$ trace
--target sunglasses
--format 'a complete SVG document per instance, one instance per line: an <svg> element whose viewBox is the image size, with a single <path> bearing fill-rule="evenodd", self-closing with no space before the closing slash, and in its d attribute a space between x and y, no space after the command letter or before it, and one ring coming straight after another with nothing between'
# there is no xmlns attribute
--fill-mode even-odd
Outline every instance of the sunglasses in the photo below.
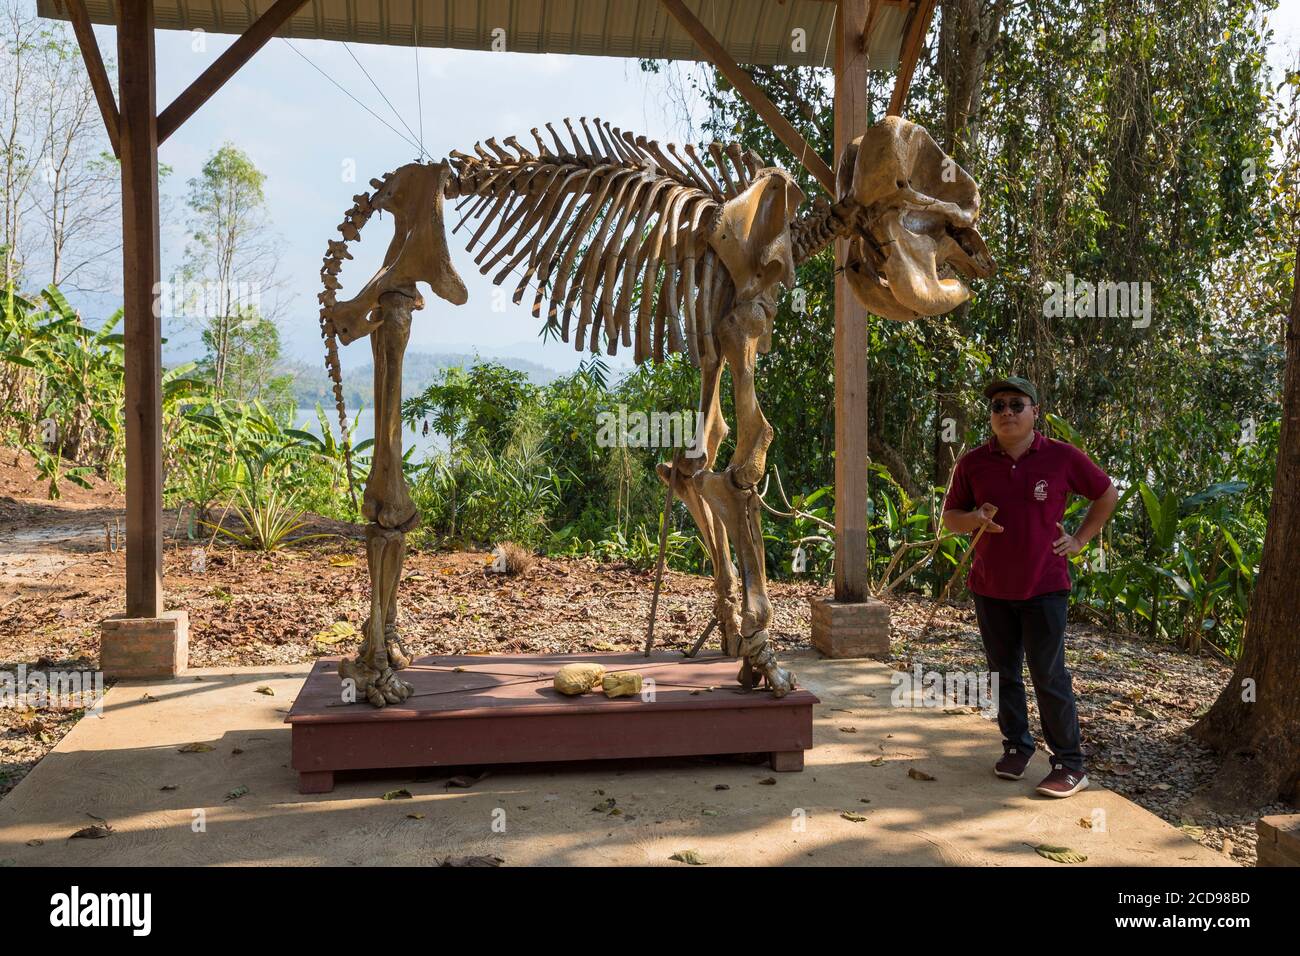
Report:
<svg viewBox="0 0 1300 956"><path fill-rule="evenodd" d="M1031 403L1021 399L1008 400L998 399L991 403L990 407L992 414L1000 414L1008 408L1015 414L1018 415Z"/></svg>

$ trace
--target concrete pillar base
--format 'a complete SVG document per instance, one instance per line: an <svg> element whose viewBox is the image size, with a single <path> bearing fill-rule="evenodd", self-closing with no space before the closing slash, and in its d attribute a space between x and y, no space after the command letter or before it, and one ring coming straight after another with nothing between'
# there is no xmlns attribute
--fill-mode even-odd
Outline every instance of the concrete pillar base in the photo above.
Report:
<svg viewBox="0 0 1300 956"><path fill-rule="evenodd" d="M1300 814L1261 817L1257 823L1258 842L1257 847L1257 867L1300 867Z"/></svg>
<svg viewBox="0 0 1300 956"><path fill-rule="evenodd" d="M865 602L845 603L819 597L810 599L812 614L812 642L819 651L830 658L866 658L886 659L890 654L889 631L889 611L887 605L877 599L869 599Z"/></svg>
<svg viewBox="0 0 1300 956"><path fill-rule="evenodd" d="M107 679L153 678L174 676L188 667L188 613L183 610L164 611L158 618L131 618L123 616L110 617L101 622L101 643L100 666Z"/></svg>

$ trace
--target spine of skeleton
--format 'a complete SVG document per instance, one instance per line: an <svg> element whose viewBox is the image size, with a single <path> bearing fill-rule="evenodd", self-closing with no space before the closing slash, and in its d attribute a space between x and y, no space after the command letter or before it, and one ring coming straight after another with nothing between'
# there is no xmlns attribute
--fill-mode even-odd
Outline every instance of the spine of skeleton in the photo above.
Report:
<svg viewBox="0 0 1300 956"><path fill-rule="evenodd" d="M331 380L340 427L349 491L354 509L358 508L353 471L351 442L344 397L336 331L331 315L341 284L337 277L342 267L343 260L353 258L347 248L347 241L359 241L361 230L374 210L370 205L370 194L363 193L353 197L355 204L344 214L344 220L337 228L343 240L329 240L320 275L324 289L319 295L321 334L326 346L325 365ZM376 189L382 186L382 180L370 180Z"/></svg>
<svg viewBox="0 0 1300 956"><path fill-rule="evenodd" d="M791 239L794 249L794 261L796 268L818 254L838 238L846 238L852 234L861 209L850 198L831 204L823 195L814 199L814 207L810 213L796 220L791 229Z"/></svg>

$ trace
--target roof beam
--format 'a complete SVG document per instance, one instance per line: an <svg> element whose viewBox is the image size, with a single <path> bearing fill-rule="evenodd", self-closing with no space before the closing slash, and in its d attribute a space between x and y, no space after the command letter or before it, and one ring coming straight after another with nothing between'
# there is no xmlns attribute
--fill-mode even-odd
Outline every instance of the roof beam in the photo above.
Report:
<svg viewBox="0 0 1300 956"><path fill-rule="evenodd" d="M750 74L739 66L710 32L680 0L659 0L662 4L702 51L708 60L723 73L745 100L749 103L796 158L833 198L836 193L835 180L831 169L755 83Z"/></svg>
<svg viewBox="0 0 1300 956"><path fill-rule="evenodd" d="M887 115L892 116L900 116L907 97L923 43L931 21L936 0L918 0L918 4L914 10L908 25L900 55L898 71Z"/></svg>
<svg viewBox="0 0 1300 956"><path fill-rule="evenodd" d="M261 16L158 116L158 140L160 144L174 132L216 92L273 37L276 33L308 0L278 0Z"/></svg>
<svg viewBox="0 0 1300 956"><path fill-rule="evenodd" d="M106 71L87 11L83 0L63 0L67 8L77 41L88 73L91 86L100 110L111 147L115 156L120 158L119 131L119 112L111 82Z"/></svg>

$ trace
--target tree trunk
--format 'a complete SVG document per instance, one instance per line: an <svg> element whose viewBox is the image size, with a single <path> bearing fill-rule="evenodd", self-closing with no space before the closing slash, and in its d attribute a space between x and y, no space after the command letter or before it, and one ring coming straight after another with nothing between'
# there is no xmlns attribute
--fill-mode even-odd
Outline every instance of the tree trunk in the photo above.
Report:
<svg viewBox="0 0 1300 956"><path fill-rule="evenodd" d="M1220 770L1198 798L1214 808L1256 807L1282 799L1294 802L1300 797L1300 642L1296 632L1300 616L1300 590L1295 585L1295 560L1300 551L1300 258L1298 254L1286 336L1286 357L1277 468L1262 557L1245 624L1242 655L1227 686L1206 716L1190 732L1222 755Z"/></svg>
<svg viewBox="0 0 1300 956"><path fill-rule="evenodd" d="M982 95L986 67L996 45L1009 0L941 0L937 58L937 69L944 86L942 146L960 165L969 168L977 153ZM947 370L959 367L957 351L944 351L943 343L935 342L933 354L937 369L935 389L935 430L932 443L931 481L935 486L944 484L953 464L953 457L965 434L968 424L967 411L961 399L962 382L956 380ZM954 330L948 339L955 345L966 333L970 305L964 304L940 320ZM945 422L948 418L955 422L956 443L944 441Z"/></svg>

